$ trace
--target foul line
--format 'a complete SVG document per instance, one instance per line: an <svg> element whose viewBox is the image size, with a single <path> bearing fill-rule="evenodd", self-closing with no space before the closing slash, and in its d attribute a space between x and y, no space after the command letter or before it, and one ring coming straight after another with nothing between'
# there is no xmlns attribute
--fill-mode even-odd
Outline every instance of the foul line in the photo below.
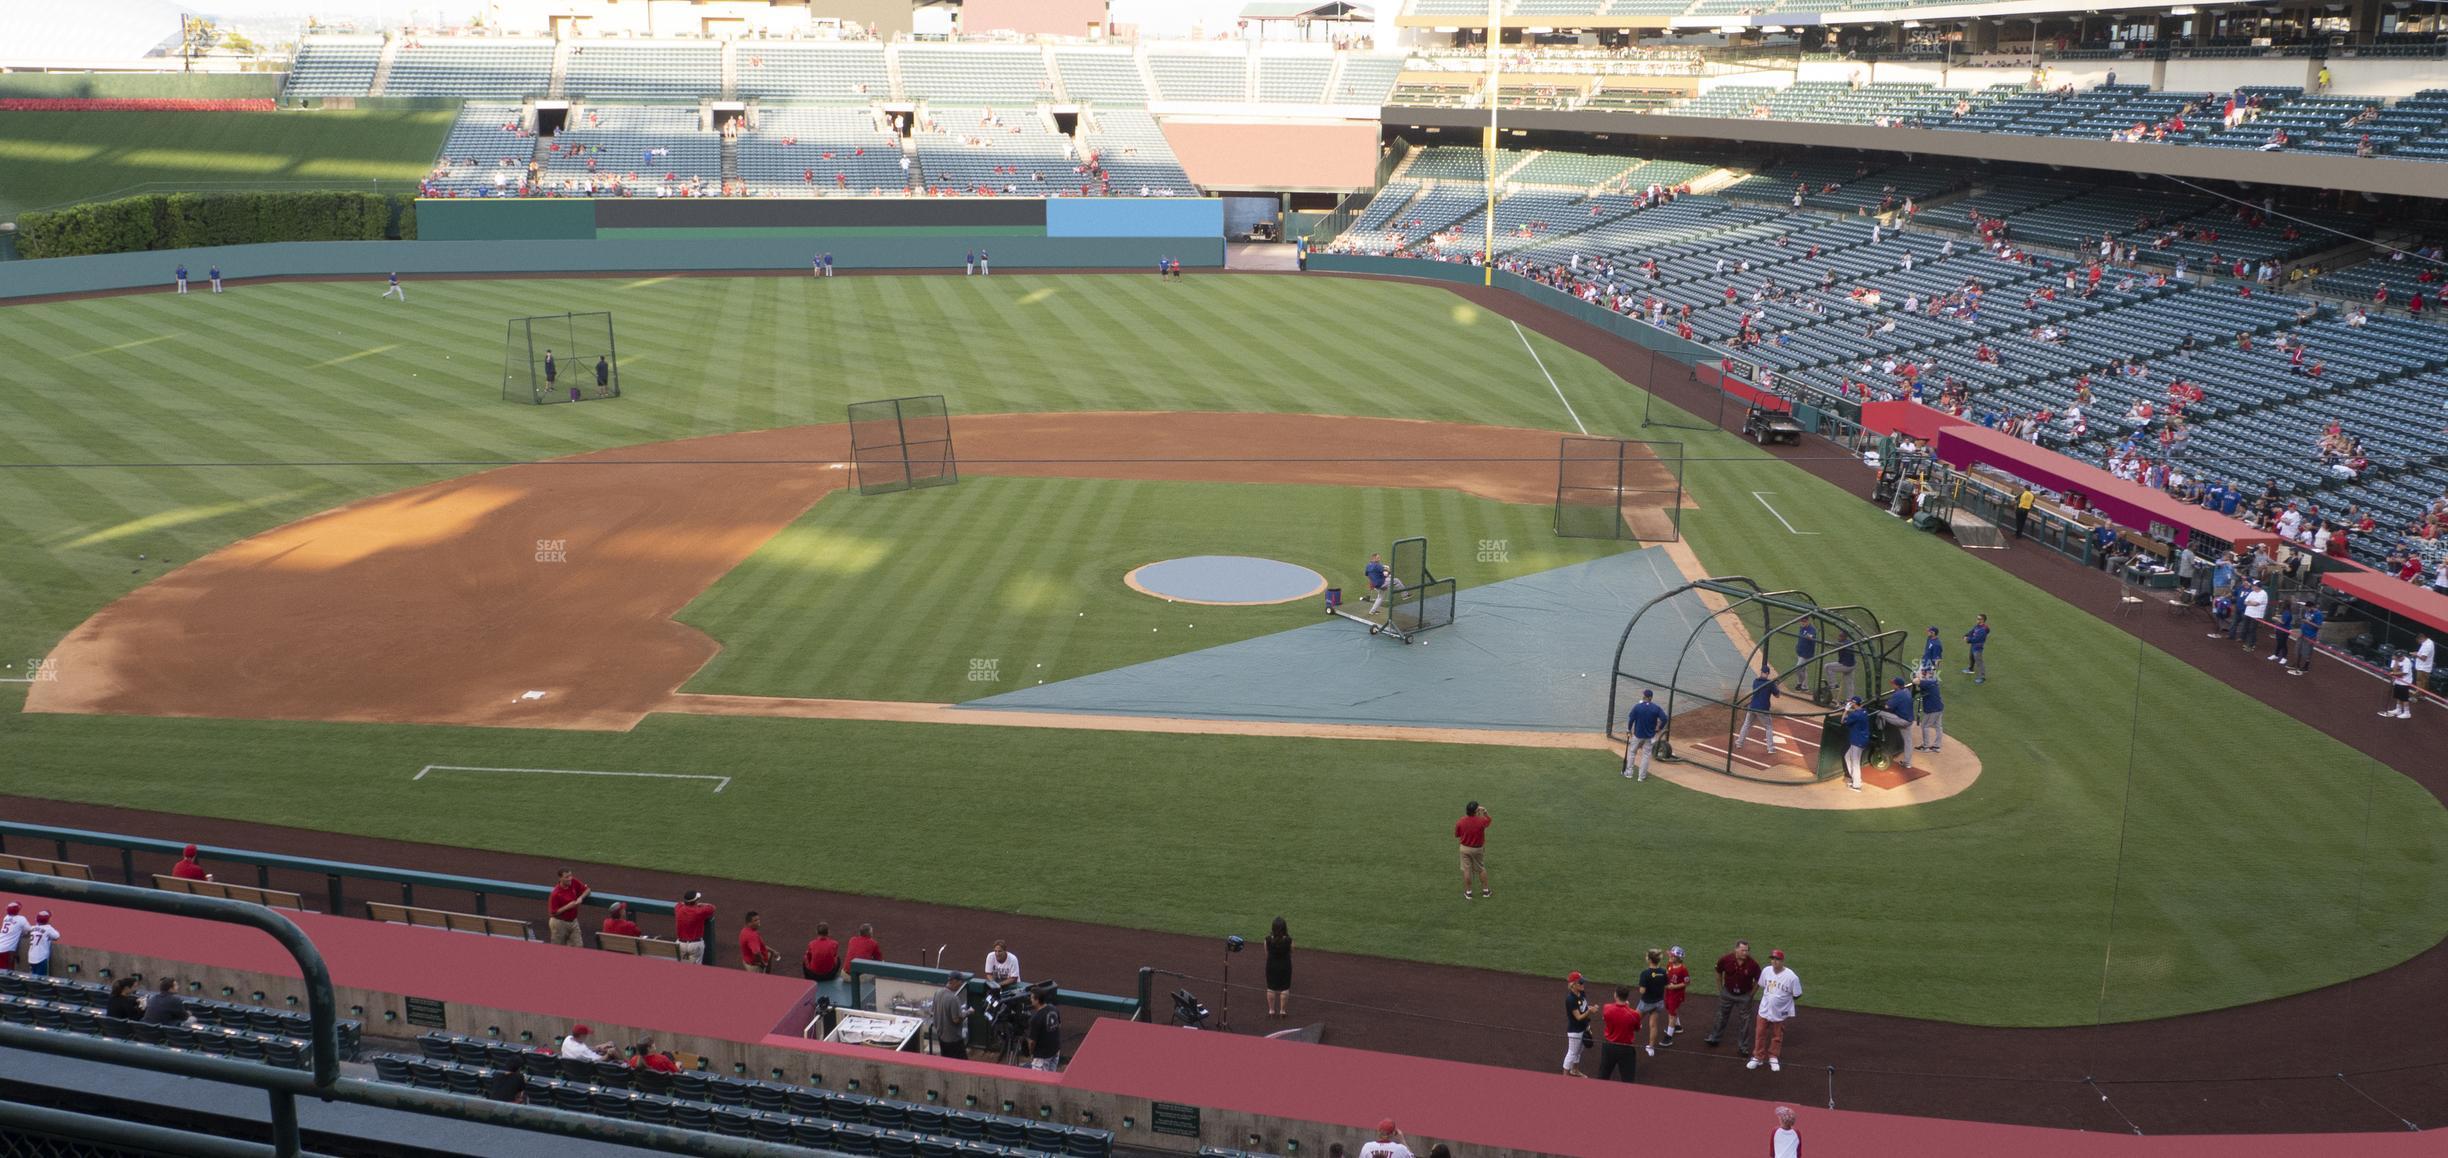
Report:
<svg viewBox="0 0 2448 1158"><path fill-rule="evenodd" d="M1525 348L1562 403L1582 435L1587 435L1589 431L1579 418L1555 380L1544 365L1543 361L1528 341L1525 333L1518 323L1509 320Z"/></svg>
<svg viewBox="0 0 2448 1158"><path fill-rule="evenodd" d="M647 772L578 770L460 766L430 764L423 767L411 780L422 781L431 771L456 771L479 772L556 774L607 777L659 778L689 780L708 780L716 782L713 792L720 793L731 783L732 777L697 774L675 774Z"/></svg>
<svg viewBox="0 0 2448 1158"><path fill-rule="evenodd" d="M1766 492L1752 491L1752 495L1758 501L1791 533L1797 535L1817 535L1821 532L1814 531L1804 532L1793 527L1767 500L1765 496L1776 492Z"/></svg>

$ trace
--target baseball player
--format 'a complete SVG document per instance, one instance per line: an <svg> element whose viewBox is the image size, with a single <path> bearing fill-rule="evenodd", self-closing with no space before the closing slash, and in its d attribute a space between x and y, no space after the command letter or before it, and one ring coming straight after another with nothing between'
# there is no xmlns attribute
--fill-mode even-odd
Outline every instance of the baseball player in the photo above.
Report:
<svg viewBox="0 0 2448 1158"><path fill-rule="evenodd" d="M1938 626L1932 625L1927 628L1923 653L1920 666L1924 668L1935 668L1941 663L1943 655L1943 646L1939 636Z"/></svg>
<svg viewBox="0 0 2448 1158"><path fill-rule="evenodd" d="M188 293L188 282L189 276L187 267L180 263L174 272L175 286L175 292L182 295Z"/></svg>
<svg viewBox="0 0 2448 1158"><path fill-rule="evenodd" d="M1795 648L1797 662L1794 670L1796 692L1807 697L1812 692L1810 665L1815 656L1818 639L1814 625L1806 621L1798 627Z"/></svg>
<svg viewBox="0 0 2448 1158"><path fill-rule="evenodd" d="M218 294L223 292L222 274L217 265L208 268L208 275L211 293Z"/></svg>
<svg viewBox="0 0 2448 1158"><path fill-rule="evenodd" d="M1875 714L1878 719L1897 729L1899 733L1910 738L1916 713L1914 692L1900 676L1891 678L1891 689L1883 709ZM1913 767L1912 751L1909 746L1902 756L1901 766L1908 769Z"/></svg>
<svg viewBox="0 0 2448 1158"><path fill-rule="evenodd" d="M1870 742L1871 718L1859 696L1853 696L1848 699L1843 720L1847 730L1848 747L1844 754L1848 789L1856 792L1861 791L1862 763L1864 754Z"/></svg>
<svg viewBox="0 0 2448 1158"><path fill-rule="evenodd" d="M1378 553L1372 553L1369 561L1364 568L1365 581L1372 594L1370 613L1375 614L1380 610L1385 600L1392 591L1400 589L1399 581L1394 579Z"/></svg>
<svg viewBox="0 0 2448 1158"><path fill-rule="evenodd" d="M1986 673L1984 650L1990 631L1985 614L1976 616L1976 622L1965 636L1969 655L1967 665L1962 674L1972 675L1976 684L1985 683Z"/></svg>
<svg viewBox="0 0 2448 1158"><path fill-rule="evenodd" d="M1731 746L1736 751L1743 747L1755 721L1766 735L1766 752L1773 757L1777 750L1777 736L1770 711L1776 682L1776 675L1771 665L1764 661L1752 683L1752 689L1737 733Z"/></svg>
<svg viewBox="0 0 2448 1158"><path fill-rule="evenodd" d="M545 352L542 367L545 379L547 393L553 393L557 391L557 364L553 351L548 348Z"/></svg>
<svg viewBox="0 0 2448 1158"><path fill-rule="evenodd" d="M395 297L404 304L405 300L405 294L397 273L393 272L389 275L388 286L381 297L388 298Z"/></svg>
<svg viewBox="0 0 2448 1158"><path fill-rule="evenodd" d="M1926 668L1920 673L1919 694L1918 740L1915 749L1936 752L1941 750L1943 737L1941 720L1944 708L1939 683L1939 674L1936 668Z"/></svg>
<svg viewBox="0 0 2448 1158"><path fill-rule="evenodd" d="M1640 700L1628 713L1627 726L1632 739L1627 751L1627 765L1623 774L1640 782L1644 781L1654 745L1666 722L1665 712L1654 701L1654 690L1643 689Z"/></svg>

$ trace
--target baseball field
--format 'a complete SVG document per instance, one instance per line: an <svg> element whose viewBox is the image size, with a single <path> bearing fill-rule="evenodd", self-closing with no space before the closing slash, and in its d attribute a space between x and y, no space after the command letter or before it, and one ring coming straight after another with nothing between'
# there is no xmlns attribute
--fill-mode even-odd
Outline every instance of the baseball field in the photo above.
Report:
<svg viewBox="0 0 2448 1158"><path fill-rule="evenodd" d="M1179 932L1251 932L1287 912L1310 947L1553 975L1670 942L1712 946L1743 934L1807 952L1816 1004L1984 1024L2071 1025L2214 1009L2327 986L2404 960L2448 935L2448 815L2416 783L2010 575L1722 433L1642 426L1646 397L1593 360L1439 288L1332 277L1001 276L412 281L406 303L379 300L377 283L286 284L23 305L0 310L0 655L13 664L0 697L0 792L627 864ZM1685 444L1684 547L1706 573L1747 575L1957 636L1978 612L1996 624L1986 685L1950 687L1948 730L1981 755L1981 777L1957 796L1913 807L1812 812L1619 778L1616 755L1581 747L998 726L690 710L691 696L938 706L1316 627L1315 603L1191 610L1130 592L1120 576L1141 562L1246 553L1302 564L1353 590L1367 552L1424 533L1468 593L1636 547L1554 537L1532 449L1577 431ZM938 490L865 497L842 488L847 402L940 392L959 419L964 481ZM616 314L625 398L546 408L499 401L503 320L565 309ZM1497 904L1456 898L1449 827L1466 798L1489 805ZM588 770L661 774L604 778L453 769Z"/></svg>

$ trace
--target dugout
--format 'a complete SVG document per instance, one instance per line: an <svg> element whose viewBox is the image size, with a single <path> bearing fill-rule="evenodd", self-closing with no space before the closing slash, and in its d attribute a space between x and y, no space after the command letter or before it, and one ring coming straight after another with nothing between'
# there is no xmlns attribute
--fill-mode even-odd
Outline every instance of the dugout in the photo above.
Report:
<svg viewBox="0 0 2448 1158"><path fill-rule="evenodd" d="M1914 675L1910 633L1887 626L1866 606L1822 604L1806 590L1769 590L1746 576L1719 576L1693 581L1656 596L1637 610L1616 646L1605 726L1609 737L1629 744L1625 716L1644 690L1653 690L1669 721L1653 757L1762 783L1798 786L1842 776L1844 674L1836 665L1841 640L1849 634L1855 663L1849 677L1853 692L1874 709L1892 677ZM1768 662L1778 682L1767 715L1783 746L1771 759L1757 741L1743 749L1734 745L1762 661ZM1881 723L1870 758L1877 763L1901 750L1902 736ZM1797 645L1806 624L1819 640L1809 662L1796 662Z"/></svg>

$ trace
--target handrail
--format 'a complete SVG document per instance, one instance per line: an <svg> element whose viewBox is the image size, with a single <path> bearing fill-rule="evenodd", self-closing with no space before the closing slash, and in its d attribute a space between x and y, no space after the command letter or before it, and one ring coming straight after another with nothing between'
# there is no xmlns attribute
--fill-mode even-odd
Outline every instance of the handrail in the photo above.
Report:
<svg viewBox="0 0 2448 1158"><path fill-rule="evenodd" d="M858 981L863 976L875 976L908 981L923 981L939 987L954 970L895 963L871 959L859 959L849 963L845 970L855 1001L860 992ZM1143 1007L1141 1002L1132 998L1057 987L1052 1003L1103 1013L1121 1015L1135 1019Z"/></svg>
<svg viewBox="0 0 2448 1158"><path fill-rule="evenodd" d="M339 1076L336 999L329 971L318 948L295 923L268 907L227 899L122 885L0 870L0 889L11 892L254 927L277 939L299 965L313 1025L309 1045L314 1087L329 1087Z"/></svg>
<svg viewBox="0 0 2448 1158"><path fill-rule="evenodd" d="M263 1090L272 1098L273 1154L287 1156L302 1153L294 1098L304 1096L713 1158L800 1158L837 1153L539 1107L515 1105L339 1076L336 1000L329 969L317 947L293 921L263 906L211 897L0 870L0 891L249 926L269 934L291 953L305 982L311 1019L310 1073L129 1042L0 1022L0 1046L228 1083ZM64 1130L83 1125L63 1118L50 1124Z"/></svg>
<svg viewBox="0 0 2448 1158"><path fill-rule="evenodd" d="M200 857L257 866L406 885L439 888L482 895L491 894L543 901L550 897L551 886L374 865L227 847L198 845ZM71 843L176 856L182 853L186 842L12 821L0 821L0 851L5 851L5 837L18 836L51 841L62 845ZM622 902L635 911L669 915L676 908L676 901L594 892L585 903L599 908Z"/></svg>

